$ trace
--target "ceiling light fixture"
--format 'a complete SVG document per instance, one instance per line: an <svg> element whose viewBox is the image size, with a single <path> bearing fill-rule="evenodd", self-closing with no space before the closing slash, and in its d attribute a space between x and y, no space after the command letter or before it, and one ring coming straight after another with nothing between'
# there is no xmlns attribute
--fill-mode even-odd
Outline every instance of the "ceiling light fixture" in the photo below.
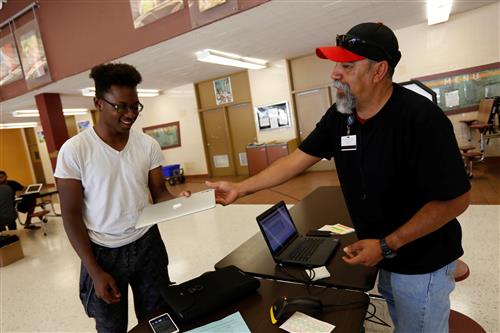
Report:
<svg viewBox="0 0 500 333"><path fill-rule="evenodd" d="M427 0L427 13L428 25L432 25L440 23L445 22L449 19L449 17L451 10L453 0Z"/></svg>
<svg viewBox="0 0 500 333"><path fill-rule="evenodd" d="M36 122L22 122L20 123L0 123L0 129L9 129L28 128L32 128L37 127L38 123Z"/></svg>
<svg viewBox="0 0 500 333"><path fill-rule="evenodd" d="M206 49L202 51L196 52L196 56L198 61L213 63L222 65L231 66L250 69L262 69L267 67L267 61L260 59L239 56L239 55L227 53L216 50Z"/></svg>
<svg viewBox="0 0 500 333"><path fill-rule="evenodd" d="M140 88L142 89L137 89L138 97L155 97L160 95L160 91L157 89L144 89ZM93 87L89 87L81 89L82 96L91 97L95 97L95 88Z"/></svg>
<svg viewBox="0 0 500 333"><path fill-rule="evenodd" d="M12 114L13 117L39 117L39 111L35 109L31 110L21 110L13 111ZM63 109L63 113L65 116L84 115L88 113L88 109L84 108L70 108L66 109Z"/></svg>

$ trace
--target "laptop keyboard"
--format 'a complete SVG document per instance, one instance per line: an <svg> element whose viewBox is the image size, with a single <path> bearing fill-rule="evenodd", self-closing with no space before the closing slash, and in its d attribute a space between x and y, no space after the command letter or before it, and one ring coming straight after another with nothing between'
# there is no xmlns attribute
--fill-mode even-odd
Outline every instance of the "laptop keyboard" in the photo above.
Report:
<svg viewBox="0 0 500 333"><path fill-rule="evenodd" d="M318 239L308 238L292 251L289 258L293 260L300 261L305 261L309 260L309 259L324 240L325 239Z"/></svg>

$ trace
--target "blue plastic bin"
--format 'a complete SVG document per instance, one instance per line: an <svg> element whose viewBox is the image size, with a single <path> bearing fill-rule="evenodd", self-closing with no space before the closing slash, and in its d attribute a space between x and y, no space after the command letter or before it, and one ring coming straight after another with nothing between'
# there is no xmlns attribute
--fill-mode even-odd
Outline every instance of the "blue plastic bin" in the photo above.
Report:
<svg viewBox="0 0 500 333"><path fill-rule="evenodd" d="M171 177L179 174L180 168L180 164L171 164L173 165L169 165L162 167L162 172L164 177Z"/></svg>

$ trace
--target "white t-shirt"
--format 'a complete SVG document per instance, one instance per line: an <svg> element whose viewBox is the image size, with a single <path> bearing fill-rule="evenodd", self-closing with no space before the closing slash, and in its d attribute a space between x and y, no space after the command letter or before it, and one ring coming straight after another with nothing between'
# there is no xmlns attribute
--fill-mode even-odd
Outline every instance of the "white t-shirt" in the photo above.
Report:
<svg viewBox="0 0 500 333"><path fill-rule="evenodd" d="M164 161L159 144L152 138L142 133L131 130L127 144L122 151L117 151L103 141L92 127L71 138L64 143L58 155L56 170L54 176L63 179L76 179L81 181L83 189L83 218L91 241L100 245L114 248L128 244L138 239L147 232L148 228L135 229L136 222L144 207L150 204L149 199L148 177L149 171L160 166Z"/></svg>

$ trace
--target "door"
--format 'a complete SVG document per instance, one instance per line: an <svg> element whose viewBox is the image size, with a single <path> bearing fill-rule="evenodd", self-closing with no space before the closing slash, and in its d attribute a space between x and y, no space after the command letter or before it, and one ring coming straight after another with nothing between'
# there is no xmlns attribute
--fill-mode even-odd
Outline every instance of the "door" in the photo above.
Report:
<svg viewBox="0 0 500 333"><path fill-rule="evenodd" d="M229 132L226 119L223 108L201 111L201 116L204 129L206 149L210 175L214 177L221 176L231 176L235 174L232 153L232 149L229 137Z"/></svg>
<svg viewBox="0 0 500 333"><path fill-rule="evenodd" d="M328 108L333 104L329 92L328 87L320 88L297 93L294 95L295 100L299 131L300 140L303 141L314 129L316 124L321 118ZM311 171L332 170L335 168L333 161L322 160L307 170Z"/></svg>
<svg viewBox="0 0 500 333"><path fill-rule="evenodd" d="M232 105L227 108L229 125L231 135L232 147L232 151L234 158L235 169L238 176L243 175L249 175L246 147L249 144L256 141L256 133L255 124L252 106L249 102L244 104Z"/></svg>

